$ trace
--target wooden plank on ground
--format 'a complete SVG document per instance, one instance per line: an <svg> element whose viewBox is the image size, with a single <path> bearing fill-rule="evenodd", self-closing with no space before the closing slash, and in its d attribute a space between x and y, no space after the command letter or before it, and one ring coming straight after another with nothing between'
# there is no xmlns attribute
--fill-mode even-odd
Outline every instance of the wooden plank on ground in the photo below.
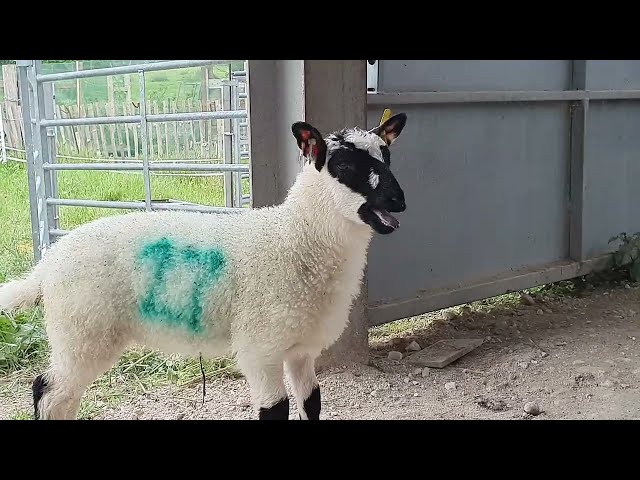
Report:
<svg viewBox="0 0 640 480"><path fill-rule="evenodd" d="M458 359L472 351L483 343L483 339L446 339L435 343L426 348L407 356L406 360L408 364L422 367L443 368Z"/></svg>

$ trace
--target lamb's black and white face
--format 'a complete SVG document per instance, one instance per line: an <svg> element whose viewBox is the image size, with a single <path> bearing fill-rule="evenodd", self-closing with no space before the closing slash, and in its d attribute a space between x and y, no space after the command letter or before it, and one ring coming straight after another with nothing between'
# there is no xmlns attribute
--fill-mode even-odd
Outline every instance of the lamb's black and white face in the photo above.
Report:
<svg viewBox="0 0 640 480"><path fill-rule="evenodd" d="M329 175L337 183L332 186L346 217L358 222L365 223L381 234L388 234L399 228L399 221L389 212L403 212L406 208L404 193L390 169L391 158L389 148L402 132L407 118L403 112L390 118L380 126L368 131L357 128L348 128L331 134L324 140L315 128L304 122L298 122L292 125L292 131L304 155L309 157L319 172Z"/></svg>

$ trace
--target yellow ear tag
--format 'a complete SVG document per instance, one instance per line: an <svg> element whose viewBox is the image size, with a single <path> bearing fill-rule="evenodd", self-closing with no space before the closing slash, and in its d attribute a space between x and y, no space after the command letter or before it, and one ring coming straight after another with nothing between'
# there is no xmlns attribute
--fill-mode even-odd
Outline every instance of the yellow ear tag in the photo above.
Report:
<svg viewBox="0 0 640 480"><path fill-rule="evenodd" d="M379 125L381 125L385 122L391 117L391 113L392 113L390 109L385 109L382 115Z"/></svg>

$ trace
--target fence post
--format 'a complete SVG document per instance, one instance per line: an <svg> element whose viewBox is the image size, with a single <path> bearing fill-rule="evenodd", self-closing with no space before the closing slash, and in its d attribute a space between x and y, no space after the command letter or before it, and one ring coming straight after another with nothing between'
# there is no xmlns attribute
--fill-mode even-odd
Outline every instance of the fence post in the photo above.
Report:
<svg viewBox="0 0 640 480"><path fill-rule="evenodd" d="M225 119L221 122L223 126L222 139L223 144L222 155L223 163L233 163L233 153L232 124L234 122L230 119ZM233 172L226 172L223 174L224 184L225 207L234 207L233 180ZM232 90L230 81L223 81L221 88L221 101L223 110L231 110L232 106Z"/></svg>
<svg viewBox="0 0 640 480"><path fill-rule="evenodd" d="M589 98L580 101L570 102L570 182L569 205L569 257L577 261L585 260L584 239L584 198L585 194L584 171L586 138L588 125ZM572 60L571 90L586 90L588 60Z"/></svg>
<svg viewBox="0 0 640 480"><path fill-rule="evenodd" d="M28 70L32 66L33 60L17 60L19 86L22 109L25 155L27 166L27 173L29 196L33 249L34 255L33 260L35 264L41 259L42 253L42 244L41 227L40 223L42 178L37 175L35 162L33 132L35 128L33 124L35 120L33 109L34 96L35 96L29 81Z"/></svg>
<svg viewBox="0 0 640 480"><path fill-rule="evenodd" d="M348 126L358 125L366 129L366 60L332 60L328 61L312 60L250 60L247 74L249 130L251 163L252 206L257 207L282 203L302 166L298 161L299 152L291 133L292 122L306 120L325 133ZM352 308L349 325L338 342L318 359L319 368L353 362L368 363L368 321L366 313L366 276L362 292Z"/></svg>
<svg viewBox="0 0 640 480"><path fill-rule="evenodd" d="M4 113L3 108L1 103L0 106L0 163L7 163L6 148L5 138L4 119Z"/></svg>
<svg viewBox="0 0 640 480"><path fill-rule="evenodd" d="M46 119L50 120L55 118L55 89L53 83L45 83L43 87L44 114ZM46 138L47 158L49 163L57 163L57 147L56 143L57 127L46 127ZM48 180L50 185L50 195L53 199L58 197L58 172L54 170L45 172L45 176ZM59 220L59 206L55 205L51 205L48 209L49 215L49 229L60 229Z"/></svg>
<svg viewBox="0 0 640 480"><path fill-rule="evenodd" d="M304 82L305 120L313 125L325 134L344 127L357 125L363 128L367 127L367 64L365 60L306 60L304 67ZM368 363L369 357L367 305L367 272L365 268L362 287L359 297L355 300L349 318L349 324L338 341L317 360L318 369L350 363ZM331 76L326 74L332 72Z"/></svg>

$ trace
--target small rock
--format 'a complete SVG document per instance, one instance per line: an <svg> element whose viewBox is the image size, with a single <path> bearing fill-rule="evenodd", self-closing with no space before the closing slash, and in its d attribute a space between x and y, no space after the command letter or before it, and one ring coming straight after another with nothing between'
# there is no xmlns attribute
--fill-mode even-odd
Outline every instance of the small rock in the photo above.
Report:
<svg viewBox="0 0 640 480"><path fill-rule="evenodd" d="M543 315L544 313L545 312L541 309L539 309L535 312L539 315Z"/></svg>
<svg viewBox="0 0 640 480"><path fill-rule="evenodd" d="M529 365L528 363L524 362L520 362L519 361L518 366L523 369L527 369Z"/></svg>
<svg viewBox="0 0 640 480"><path fill-rule="evenodd" d="M535 301L532 296L531 296L527 294L522 294L520 298L522 303L530 306L535 305L536 302Z"/></svg>
<svg viewBox="0 0 640 480"><path fill-rule="evenodd" d="M630 289L631 288L630 284L625 284L624 288L626 289Z"/></svg>
<svg viewBox="0 0 640 480"><path fill-rule="evenodd" d="M422 377L428 377L430 374L430 368L428 367L424 367L421 372Z"/></svg>
<svg viewBox="0 0 640 480"><path fill-rule="evenodd" d="M412 381L412 383L414 386L418 385L418 382L416 381Z"/></svg>
<svg viewBox="0 0 640 480"><path fill-rule="evenodd" d="M539 415L542 411L539 405L535 402L527 402L524 406L524 412L530 415L534 415L535 416Z"/></svg>
<svg viewBox="0 0 640 480"><path fill-rule="evenodd" d="M454 382L447 382L446 384L445 382L444 388L447 390L455 390L456 388L456 383Z"/></svg>
<svg viewBox="0 0 640 480"><path fill-rule="evenodd" d="M417 369L414 369L412 373L415 375L421 375L423 370L424 369L419 368L415 368ZM428 368L427 366L426 368Z"/></svg>
<svg viewBox="0 0 640 480"><path fill-rule="evenodd" d="M376 395L377 397L377 390L372 390L370 393L370 395L375 397Z"/></svg>
<svg viewBox="0 0 640 480"><path fill-rule="evenodd" d="M402 359L403 357L402 353L397 351L390 351L388 354L388 359L398 361Z"/></svg>
<svg viewBox="0 0 640 480"><path fill-rule="evenodd" d="M358 408L360 408L360 404L358 403L356 403L352 406L357 409Z"/></svg>
<svg viewBox="0 0 640 480"><path fill-rule="evenodd" d="M179 413L181 414L176 415L175 420L183 420L185 416L185 414L183 413Z"/></svg>
<svg viewBox="0 0 640 480"><path fill-rule="evenodd" d="M576 360L572 362L572 365L581 365L587 363L584 361L580 360Z"/></svg>
<svg viewBox="0 0 640 480"><path fill-rule="evenodd" d="M410 379L407 377L403 379L404 383L409 383Z"/></svg>
<svg viewBox="0 0 640 480"><path fill-rule="evenodd" d="M610 380L608 379L606 380L600 384L601 386L606 387L611 387L615 384Z"/></svg>
<svg viewBox="0 0 640 480"><path fill-rule="evenodd" d="M548 353L543 351L542 350L540 354L542 358L544 358L548 356Z"/></svg>
<svg viewBox="0 0 640 480"><path fill-rule="evenodd" d="M491 341L492 339L492 337L488 335L489 336L486 336L485 340L487 341Z"/></svg>
<svg viewBox="0 0 640 480"><path fill-rule="evenodd" d="M507 404L503 400L495 399L488 399L480 397L474 402L484 408L495 411L503 411L507 409Z"/></svg>
<svg viewBox="0 0 640 480"><path fill-rule="evenodd" d="M547 307L543 307L544 312L547 313L552 313L552 310L551 309Z"/></svg>
<svg viewBox="0 0 640 480"><path fill-rule="evenodd" d="M456 318L457 318L457 316L455 312L451 310L449 310L444 312L442 318L445 320L452 320Z"/></svg>
<svg viewBox="0 0 640 480"><path fill-rule="evenodd" d="M419 344L415 341L412 341L406 348L407 351L417 351L421 350L421 348Z"/></svg>

